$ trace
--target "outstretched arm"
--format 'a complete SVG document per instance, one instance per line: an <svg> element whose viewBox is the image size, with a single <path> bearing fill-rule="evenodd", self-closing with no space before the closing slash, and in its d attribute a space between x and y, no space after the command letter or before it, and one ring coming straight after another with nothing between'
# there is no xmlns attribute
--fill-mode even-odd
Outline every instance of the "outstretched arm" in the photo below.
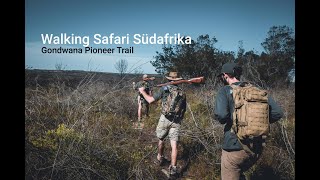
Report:
<svg viewBox="0 0 320 180"><path fill-rule="evenodd" d="M148 95L145 91L145 88L144 87L140 87L139 90L140 94L141 93L148 103L151 103L155 101L154 97L153 99L153 96Z"/></svg>

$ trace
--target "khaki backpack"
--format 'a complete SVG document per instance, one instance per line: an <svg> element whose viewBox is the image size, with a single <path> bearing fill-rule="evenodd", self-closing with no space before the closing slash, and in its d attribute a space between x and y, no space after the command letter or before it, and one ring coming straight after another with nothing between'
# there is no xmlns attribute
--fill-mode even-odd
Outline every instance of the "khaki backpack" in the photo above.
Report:
<svg viewBox="0 0 320 180"><path fill-rule="evenodd" d="M234 102L233 123L232 128L242 143L247 142L246 144L252 145L254 139L258 139L262 143L263 147L265 144L265 140L268 136L270 127L269 118L268 92L267 91L254 86L251 84L245 82L239 85L231 85Z"/></svg>
<svg viewBox="0 0 320 180"><path fill-rule="evenodd" d="M186 110L186 96L184 92L180 87L176 86L166 86L169 93L165 101L162 102L162 112L161 112L166 118L170 119L174 119L181 120L183 117Z"/></svg>

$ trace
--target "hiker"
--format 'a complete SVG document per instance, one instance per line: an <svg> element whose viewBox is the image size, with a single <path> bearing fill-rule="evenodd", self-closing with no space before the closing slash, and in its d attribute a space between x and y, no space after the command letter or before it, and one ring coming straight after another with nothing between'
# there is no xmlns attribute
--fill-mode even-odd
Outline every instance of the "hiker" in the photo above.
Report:
<svg viewBox="0 0 320 180"><path fill-rule="evenodd" d="M144 109L144 115L145 117L149 117L149 112L150 108L149 104L146 100L139 91L138 93L139 93L137 98L138 104L138 120L139 122L142 121L142 109ZM144 74L141 81L140 80L137 84L133 83L133 88L136 89L140 87L145 87L145 91L148 95L152 96L152 82L151 82L153 78L149 78L147 74Z"/></svg>
<svg viewBox="0 0 320 180"><path fill-rule="evenodd" d="M240 88L247 83L240 81L240 77L242 72L242 68L235 63L227 63L222 66L221 73L217 77L223 82L224 86L218 91L215 102L214 116L221 124L225 124L224 129L224 137L222 146L221 165L221 180L234 180L245 179L243 172L247 171L259 158L262 152L263 148L262 138L259 137L260 140L257 140L258 138L244 139L240 140L236 133L241 131L235 131L233 127L240 127L238 126L233 126L236 121L233 121L233 114L235 109L234 102L233 93L238 86ZM265 122L273 123L277 121L282 118L283 114L282 110L270 96L266 94L266 101L265 105L269 108L265 116L267 120ZM251 125L252 128L255 125ZM239 118L238 114L236 117Z"/></svg>
<svg viewBox="0 0 320 180"><path fill-rule="evenodd" d="M166 160L164 156L164 141L167 136L169 137L171 146L171 163L169 167L169 174L173 177L177 176L177 156L178 152L177 147L179 137L181 122L183 120L184 114L186 110L186 98L185 94L181 88L176 85L167 85L161 87L158 92L151 96L146 93L144 87L139 88L140 93L143 95L146 100L150 103L157 101L161 98L162 106L161 114L156 130L156 134L159 140L158 143L158 152L156 161L157 161L161 167ZM178 76L178 72L170 72L166 78L169 82L174 81L181 80L182 78ZM177 106L172 106L175 104Z"/></svg>

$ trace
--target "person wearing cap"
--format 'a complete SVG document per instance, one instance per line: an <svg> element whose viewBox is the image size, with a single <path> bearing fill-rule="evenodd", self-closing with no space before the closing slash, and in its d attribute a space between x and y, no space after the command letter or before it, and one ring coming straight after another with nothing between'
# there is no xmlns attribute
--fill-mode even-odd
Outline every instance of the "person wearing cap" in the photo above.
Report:
<svg viewBox="0 0 320 180"><path fill-rule="evenodd" d="M225 124L224 129L224 136L222 145L221 166L221 180L237 180L245 178L243 172L247 171L258 159L262 150L256 153L258 154L252 154L244 150L243 146L240 143L236 135L231 129L233 123L232 116L234 109L234 102L233 100L231 84L238 85L244 82L239 80L242 73L241 67L235 63L227 63L222 66L221 73L217 76L225 86L222 87L218 92L215 99L215 107L214 112L215 120L218 120L221 124ZM283 114L281 109L269 95L268 99L269 109L269 122L272 123L282 118Z"/></svg>
<svg viewBox="0 0 320 180"><path fill-rule="evenodd" d="M149 117L149 114L150 108L149 104L145 99L139 91L139 93L137 98L138 102L138 122L142 121L142 109L144 109L144 113L145 117ZM143 86L144 88L145 86L145 91L148 95L152 95L152 83L150 81L154 78L148 78L150 77L146 74L145 73L142 77L142 80L137 83L138 84L133 83L133 88L136 89Z"/></svg>
<svg viewBox="0 0 320 180"><path fill-rule="evenodd" d="M157 163L161 166L166 160L164 156L164 139L168 136L170 140L171 148L171 163L169 167L169 173L172 177L177 175L177 157L178 151L177 146L179 138L180 132L181 121L183 120L183 116L185 112L186 106L186 101L185 99L182 109L184 109L180 118L180 119L169 119L162 114L161 114L156 130L156 134L159 140L158 143L158 153L156 159ZM140 93L143 95L146 100L150 103L157 101L161 99L163 101L161 102L166 102L167 98L170 93L169 89L170 87L168 86L178 86L176 85L169 85L165 86L162 86L157 93L156 93L152 96L148 95L144 90L146 89L143 87L139 88ZM169 72L168 76L166 76L166 78L169 82L172 81L176 81L184 79L180 77L179 76L177 72Z"/></svg>

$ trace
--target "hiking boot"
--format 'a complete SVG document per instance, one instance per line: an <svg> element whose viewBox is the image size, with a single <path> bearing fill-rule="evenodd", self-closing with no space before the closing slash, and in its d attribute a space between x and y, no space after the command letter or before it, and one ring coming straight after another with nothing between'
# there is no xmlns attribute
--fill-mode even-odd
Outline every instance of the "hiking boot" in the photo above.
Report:
<svg viewBox="0 0 320 180"><path fill-rule="evenodd" d="M144 123L140 122L138 122L137 125L137 129L143 129L144 125Z"/></svg>
<svg viewBox="0 0 320 180"><path fill-rule="evenodd" d="M176 177L178 173L177 171L177 167L175 166L170 165L169 168L169 173L170 177Z"/></svg>
<svg viewBox="0 0 320 180"><path fill-rule="evenodd" d="M156 164L160 165L158 166L163 166L164 164L167 160L164 156L161 156L159 161L156 155L156 161L155 159Z"/></svg>

